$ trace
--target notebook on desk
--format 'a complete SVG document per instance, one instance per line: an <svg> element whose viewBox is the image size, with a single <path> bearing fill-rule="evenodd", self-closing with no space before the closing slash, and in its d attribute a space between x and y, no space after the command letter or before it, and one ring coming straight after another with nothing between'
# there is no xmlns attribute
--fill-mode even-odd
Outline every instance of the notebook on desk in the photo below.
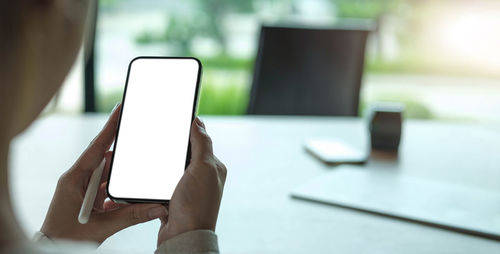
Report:
<svg viewBox="0 0 500 254"><path fill-rule="evenodd" d="M292 197L299 199L327 204L419 223L469 234L500 240L500 192L491 191L459 185L441 182L415 177L399 175L392 172L382 172L354 166L342 166L309 181L292 191Z"/></svg>

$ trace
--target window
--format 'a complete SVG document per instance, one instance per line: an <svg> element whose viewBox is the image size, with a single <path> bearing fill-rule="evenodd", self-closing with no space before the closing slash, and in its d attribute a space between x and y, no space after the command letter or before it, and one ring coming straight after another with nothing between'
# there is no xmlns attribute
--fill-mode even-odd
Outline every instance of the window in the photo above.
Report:
<svg viewBox="0 0 500 254"><path fill-rule="evenodd" d="M500 34L493 31L500 31L500 2L484 0L480 1L340 0L196 0L176 1L133 0L109 0L100 2L96 47L96 78L98 111L108 112L121 97L129 61L137 55L189 55L199 57L204 65L201 100L199 113L224 115L243 114L246 109L259 28L260 24L286 23L324 26L348 19L371 19L378 25L371 37L367 50L366 70L361 98L363 108L377 101L401 101L407 105L406 117L433 119L477 119L498 120L500 107L500 50ZM73 88L66 87L60 102L65 108L70 107L68 102L67 96L76 96Z"/></svg>

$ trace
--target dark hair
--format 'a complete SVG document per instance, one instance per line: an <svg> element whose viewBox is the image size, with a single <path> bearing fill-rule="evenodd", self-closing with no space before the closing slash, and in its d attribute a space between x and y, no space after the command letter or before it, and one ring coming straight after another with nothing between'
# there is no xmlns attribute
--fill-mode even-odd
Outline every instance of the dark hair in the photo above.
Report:
<svg viewBox="0 0 500 254"><path fill-rule="evenodd" d="M16 1L0 1L0 50L4 53L6 53L2 51L9 49L9 45L19 37L22 29L23 29L24 23L22 19L23 15L23 10L24 0L18 0L20 1L14 0ZM7 49L4 48L7 47Z"/></svg>

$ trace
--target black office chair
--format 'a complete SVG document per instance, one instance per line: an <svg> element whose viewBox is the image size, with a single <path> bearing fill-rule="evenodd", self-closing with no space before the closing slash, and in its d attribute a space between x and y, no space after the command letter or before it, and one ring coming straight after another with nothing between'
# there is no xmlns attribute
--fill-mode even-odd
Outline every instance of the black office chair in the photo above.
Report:
<svg viewBox="0 0 500 254"><path fill-rule="evenodd" d="M365 47L370 28L366 27L359 28L355 27L312 28L284 27L262 26L260 36L259 48L254 68L254 76L247 114L278 115L306 115L329 116L357 116L361 83L364 64Z"/></svg>

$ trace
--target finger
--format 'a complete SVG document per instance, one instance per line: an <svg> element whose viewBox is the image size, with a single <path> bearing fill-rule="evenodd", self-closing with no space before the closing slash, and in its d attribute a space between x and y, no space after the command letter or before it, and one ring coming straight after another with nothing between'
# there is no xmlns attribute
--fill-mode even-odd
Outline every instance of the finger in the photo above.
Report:
<svg viewBox="0 0 500 254"><path fill-rule="evenodd" d="M104 206L104 202L108 195L107 194L107 182L109 178L110 166L111 161L112 151L109 151L105 153L105 166L103 170L100 182L100 186L94 204L94 209L100 211L106 210Z"/></svg>
<svg viewBox="0 0 500 254"><path fill-rule="evenodd" d="M104 207L103 206L104 202L107 197L107 192L106 190L107 182L105 182L100 185L95 199L93 209L99 211L104 211Z"/></svg>
<svg viewBox="0 0 500 254"><path fill-rule="evenodd" d="M111 162L111 158L113 153L112 151L107 151L104 155L106 162L101 179L101 183L107 182L109 178Z"/></svg>
<svg viewBox="0 0 500 254"><path fill-rule="evenodd" d="M212 142L210 137L207 133L204 125L200 119L196 117L192 124L191 129L190 140L191 144L192 158L193 161L202 161L208 159L213 159L213 153Z"/></svg>
<svg viewBox="0 0 500 254"><path fill-rule="evenodd" d="M105 165L103 171L101 175L100 183L93 206L94 210L101 211L105 210L104 209L103 204L104 206L104 202L107 197L107 181L109 177L110 167L112 152L113 151L109 151L104 154L105 160Z"/></svg>
<svg viewBox="0 0 500 254"><path fill-rule="evenodd" d="M104 202L103 207L104 211L109 211L114 210L128 206L130 206L130 204L125 204L115 203L115 202L111 200L108 200Z"/></svg>
<svg viewBox="0 0 500 254"><path fill-rule="evenodd" d="M120 111L121 111L121 105L118 105L113 111L107 122L103 128L90 144L81 156L78 161L78 169L87 170L93 170L103 158L106 151L108 151L115 138L116 131L118 123Z"/></svg>
<svg viewBox="0 0 500 254"><path fill-rule="evenodd" d="M158 218L160 219L161 223L162 226L167 224L168 222L168 216L166 216Z"/></svg>
<svg viewBox="0 0 500 254"><path fill-rule="evenodd" d="M166 217L168 213L167 209L163 205L157 204L135 204L107 212L101 213L94 216L96 222L102 225L102 230L106 237L107 237L121 230L134 225L145 222L162 217Z"/></svg>

